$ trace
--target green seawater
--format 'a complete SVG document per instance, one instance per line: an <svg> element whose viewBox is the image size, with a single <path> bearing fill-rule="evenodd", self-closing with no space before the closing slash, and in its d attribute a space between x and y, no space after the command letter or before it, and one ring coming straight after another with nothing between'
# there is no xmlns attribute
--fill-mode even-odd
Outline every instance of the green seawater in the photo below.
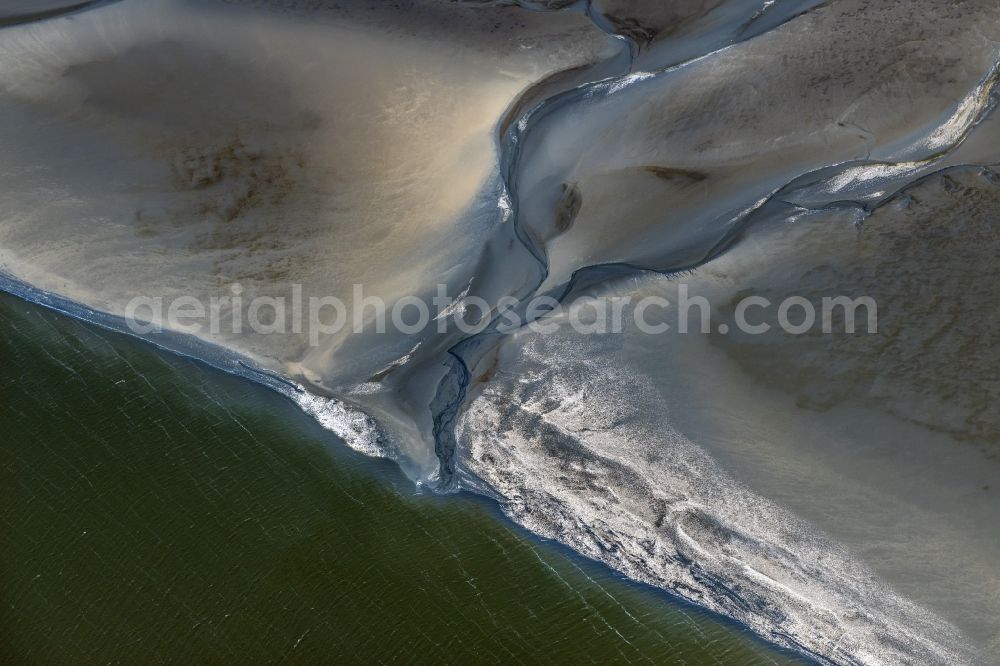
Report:
<svg viewBox="0 0 1000 666"><path fill-rule="evenodd" d="M493 503L470 496L439 497L419 492L391 463L356 456L286 399L264 388L0 293L0 663L6 664L485 663L787 664L798 660L761 642L741 628L649 588L633 584L563 548L539 540L506 522Z"/></svg>

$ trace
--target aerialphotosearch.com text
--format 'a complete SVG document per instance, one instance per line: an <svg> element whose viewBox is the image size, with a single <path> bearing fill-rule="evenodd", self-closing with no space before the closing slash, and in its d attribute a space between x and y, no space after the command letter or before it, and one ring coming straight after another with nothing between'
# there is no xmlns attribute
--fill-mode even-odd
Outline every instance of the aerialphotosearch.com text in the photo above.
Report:
<svg viewBox="0 0 1000 666"><path fill-rule="evenodd" d="M526 326L535 332L551 333L567 325L580 334L618 334L630 328L652 335L668 333L727 334L736 331L748 335L761 335L777 329L794 336L810 333L878 333L878 307L873 298L836 295L809 298L792 295L775 302L761 295L748 295L719 310L704 296L690 294L688 284L677 284L675 302L659 295L602 297L584 296L563 301L544 295L522 301L512 296L501 297L494 302L466 293L451 298L447 285L439 284L433 297L404 296L389 302L377 295L365 294L364 285L354 284L349 297L304 295L302 285L291 285L288 295L247 295L241 284L233 283L224 293L208 296L136 296L125 305L126 324L134 332L145 335L167 330L198 335L287 334L305 335L314 347L325 337L348 331L357 333L418 335L432 328L441 335L455 329L469 336L491 327L504 334ZM726 321L716 321L723 312Z"/></svg>

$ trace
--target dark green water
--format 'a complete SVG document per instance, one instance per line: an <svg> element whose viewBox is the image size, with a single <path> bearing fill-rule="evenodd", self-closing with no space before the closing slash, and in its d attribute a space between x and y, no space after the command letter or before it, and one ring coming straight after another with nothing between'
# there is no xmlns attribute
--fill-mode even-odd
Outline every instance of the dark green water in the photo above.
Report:
<svg viewBox="0 0 1000 666"><path fill-rule="evenodd" d="M538 663L785 664L795 660L753 639L743 630L657 592L627 582L561 548L540 542L506 523L492 504L475 498L422 496L391 464L355 456L288 401L266 389L0 294L0 664L329 662Z"/></svg>

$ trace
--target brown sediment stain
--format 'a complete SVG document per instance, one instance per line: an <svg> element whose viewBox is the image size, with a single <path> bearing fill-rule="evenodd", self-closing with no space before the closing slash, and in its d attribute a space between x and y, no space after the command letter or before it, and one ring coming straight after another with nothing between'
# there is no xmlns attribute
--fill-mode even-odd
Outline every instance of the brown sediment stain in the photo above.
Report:
<svg viewBox="0 0 1000 666"><path fill-rule="evenodd" d="M317 111L282 78L221 49L166 38L64 68L62 78L83 92L82 113L74 116L73 122L90 123L122 152L136 157L140 162L161 165L141 187L141 199L133 214L133 231L139 237L171 236L199 256L211 257L219 273L242 279L280 280L289 274L292 253L322 222L325 181L329 176L329 163L315 164L323 129L323 113Z"/></svg>
<svg viewBox="0 0 1000 666"><path fill-rule="evenodd" d="M294 272L295 256L301 252L304 240L313 235L323 223L324 193L322 182L329 172L322 165L314 166L300 137L262 137L270 142L253 145L237 132L214 142L192 139L164 144L157 152L165 164L166 177L153 187L159 194L134 212L133 229L138 237L177 236L179 242L199 256L210 256L215 270L235 280L274 282L289 279Z"/></svg>
<svg viewBox="0 0 1000 666"><path fill-rule="evenodd" d="M406 359L400 359L390 364L386 367L370 376L367 380L368 383L379 383L400 367L406 363Z"/></svg>
<svg viewBox="0 0 1000 666"><path fill-rule="evenodd" d="M249 251L264 240L260 229L243 228L239 223L250 213L258 210L277 215L288 200L309 190L309 161L304 149L294 145L252 147L237 134L216 142L173 141L158 148L157 152L167 163L170 180L154 187L162 194L160 206L145 206L135 211L133 220L136 235L150 237L184 228L198 229L189 246L198 249L226 249L238 247Z"/></svg>
<svg viewBox="0 0 1000 666"><path fill-rule="evenodd" d="M379 383L389 375L395 368L395 366L390 366L374 374L365 381L368 383Z"/></svg>
<svg viewBox="0 0 1000 666"><path fill-rule="evenodd" d="M171 163L171 171L175 185L179 190L202 191L206 194L197 203L198 212L216 217L225 222L233 222L249 209L279 205L292 194L301 182L306 163L305 152L292 149L265 149L248 147L238 135L219 145L206 148L187 148L176 152Z"/></svg>
<svg viewBox="0 0 1000 666"><path fill-rule="evenodd" d="M482 372L476 377L473 383L479 385L488 383L496 374L498 370L499 358L494 354L491 364Z"/></svg>
<svg viewBox="0 0 1000 666"><path fill-rule="evenodd" d="M596 3L595 10L603 15L615 32L634 41L642 48L656 41L677 34L693 23L707 16L722 4L724 0L684 0L669 2L658 0L639 2L632 0L612 0Z"/></svg>
<svg viewBox="0 0 1000 666"><path fill-rule="evenodd" d="M566 232L570 229L582 205L582 195L577 183L563 183L561 187L561 196L557 205L555 225L556 232L559 234Z"/></svg>
<svg viewBox="0 0 1000 666"><path fill-rule="evenodd" d="M606 19L612 26L616 33L633 41L642 46L647 45L655 39L658 33L656 29L643 26L637 19L629 17L621 17L607 16Z"/></svg>
<svg viewBox="0 0 1000 666"><path fill-rule="evenodd" d="M708 177L705 173L693 170L684 169L653 165L642 166L642 169L662 179L667 180L685 179L694 182L699 182L703 181Z"/></svg>

